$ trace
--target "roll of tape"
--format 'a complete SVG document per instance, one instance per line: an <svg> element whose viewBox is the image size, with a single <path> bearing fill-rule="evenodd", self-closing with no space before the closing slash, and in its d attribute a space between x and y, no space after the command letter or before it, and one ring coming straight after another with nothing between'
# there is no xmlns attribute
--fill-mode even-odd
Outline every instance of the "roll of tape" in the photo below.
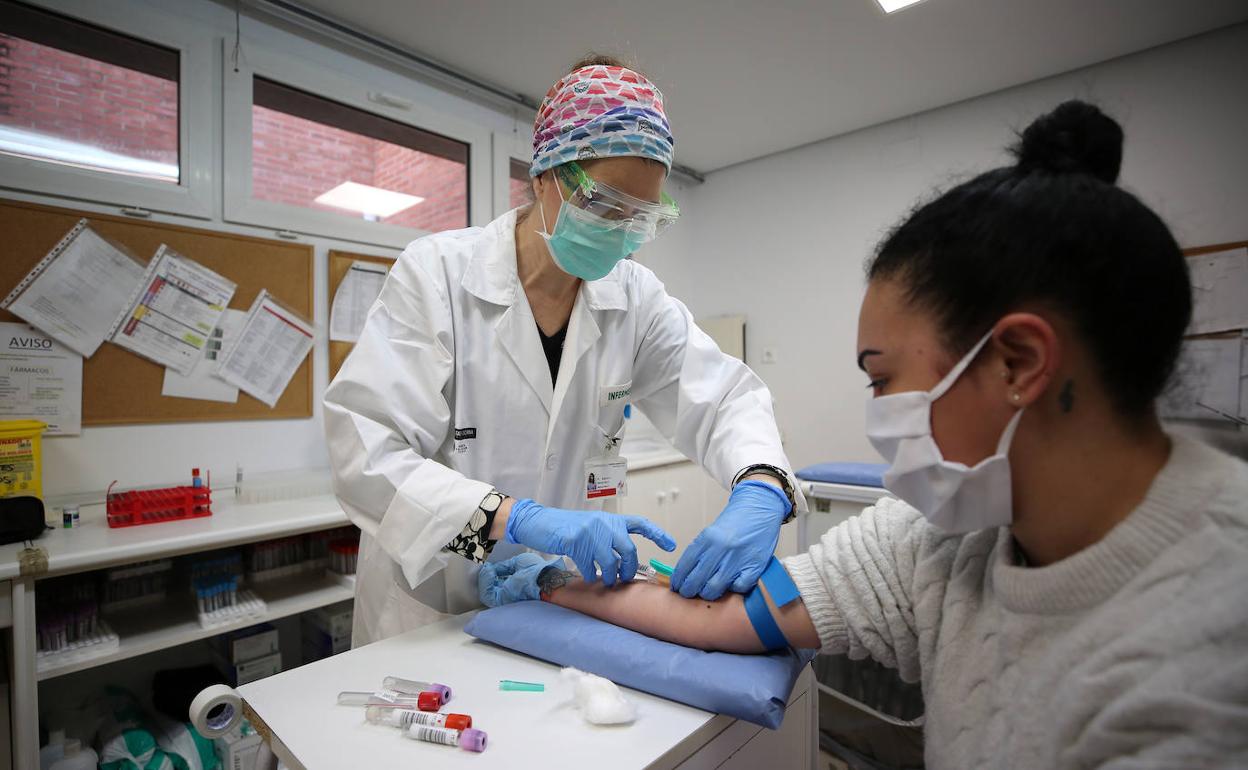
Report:
<svg viewBox="0 0 1248 770"><path fill-rule="evenodd" d="M242 718L242 699L234 689L226 685L219 684L210 686L201 691L192 701L189 711L190 720L198 732L205 737L212 738L223 736L238 724Z"/></svg>

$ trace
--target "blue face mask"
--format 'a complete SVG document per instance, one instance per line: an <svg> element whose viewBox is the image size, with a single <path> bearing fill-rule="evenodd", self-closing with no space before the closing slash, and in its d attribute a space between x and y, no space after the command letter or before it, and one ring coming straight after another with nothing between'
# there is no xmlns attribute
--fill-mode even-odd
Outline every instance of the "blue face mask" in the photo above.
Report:
<svg viewBox="0 0 1248 770"><path fill-rule="evenodd" d="M543 237L556 264L565 272L586 281L598 280L609 274L616 264L638 250L649 238L644 233L585 211L564 200L561 204L553 234L544 233L544 207L542 211L543 231L538 234Z"/></svg>

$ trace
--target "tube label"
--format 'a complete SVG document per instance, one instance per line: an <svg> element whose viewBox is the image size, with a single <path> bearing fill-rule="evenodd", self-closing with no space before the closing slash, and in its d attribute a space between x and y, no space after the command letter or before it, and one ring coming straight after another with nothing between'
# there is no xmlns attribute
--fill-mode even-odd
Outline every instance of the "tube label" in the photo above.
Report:
<svg viewBox="0 0 1248 770"><path fill-rule="evenodd" d="M408 731L409 737L422 741L452 746L458 746L459 731L436 727L430 727L413 724Z"/></svg>

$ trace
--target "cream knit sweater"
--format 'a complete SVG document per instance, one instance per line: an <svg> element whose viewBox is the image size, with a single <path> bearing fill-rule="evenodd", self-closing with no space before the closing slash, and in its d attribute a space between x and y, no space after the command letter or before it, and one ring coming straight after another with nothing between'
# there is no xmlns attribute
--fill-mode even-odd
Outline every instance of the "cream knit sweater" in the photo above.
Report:
<svg viewBox="0 0 1248 770"><path fill-rule="evenodd" d="M1248 767L1248 465L1192 440L1173 436L1173 453L1140 506L1098 543L1056 564L1034 569L1018 565L1008 528L955 536L943 535L906 504L887 498L825 534L808 552L785 560L820 636L823 652L868 657L898 669L904 680L921 680L926 704L925 747L928 768L1177 768Z"/></svg>

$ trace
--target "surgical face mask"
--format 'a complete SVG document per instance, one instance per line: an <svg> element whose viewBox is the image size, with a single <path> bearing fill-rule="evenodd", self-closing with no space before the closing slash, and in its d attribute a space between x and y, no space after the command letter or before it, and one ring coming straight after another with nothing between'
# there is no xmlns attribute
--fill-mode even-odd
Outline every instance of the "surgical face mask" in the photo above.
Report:
<svg viewBox="0 0 1248 770"><path fill-rule="evenodd" d="M1010 525L1013 516L1011 478L1007 454L1023 410L1019 409L1006 425L994 453L973 467L945 460L931 432L931 404L947 392L967 368L991 337L990 330L931 391L912 391L873 398L867 403L866 426L868 439L891 465L884 475L884 485L891 492L920 511L932 524L949 533L964 533L986 528Z"/></svg>
<svg viewBox="0 0 1248 770"><path fill-rule="evenodd" d="M572 205L566 200L562 200L553 233L546 234L544 208L539 198L543 225L542 236L556 264L568 274L587 281L597 280L607 276L617 263L636 251L648 239L645 234L626 228L620 228L618 224Z"/></svg>

